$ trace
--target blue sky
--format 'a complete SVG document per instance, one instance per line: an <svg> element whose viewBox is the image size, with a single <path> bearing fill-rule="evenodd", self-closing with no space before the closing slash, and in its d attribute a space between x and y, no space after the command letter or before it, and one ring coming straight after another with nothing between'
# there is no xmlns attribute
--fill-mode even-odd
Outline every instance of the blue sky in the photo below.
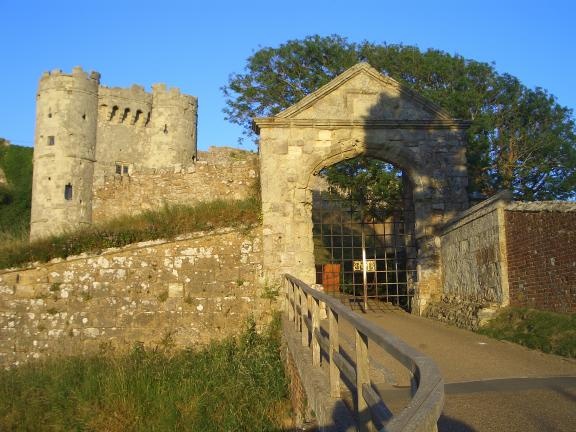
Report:
<svg viewBox="0 0 576 432"><path fill-rule="evenodd" d="M543 87L556 96L562 105L576 109L576 87L573 82L576 69L576 2L568 0L528 1L489 0L447 1L295 1L287 2L261 1L182 1L168 0L153 2L124 0L60 1L0 0L0 56L3 60L0 72L0 136L22 145L33 145L35 92L41 72L53 69L68 71L75 65L100 72L102 84L108 86L129 86L135 82L149 88L152 83L164 82L199 98L198 146L201 150L213 145L236 146L241 130L225 121L223 113L224 101L220 87L226 84L230 73L242 72L247 57L261 47L278 45L290 39L299 39L312 34L345 36L351 41L369 41L415 45L422 49L434 48L480 61L494 62L498 71L515 75L529 87ZM245 149L254 149L251 145L244 144Z"/></svg>

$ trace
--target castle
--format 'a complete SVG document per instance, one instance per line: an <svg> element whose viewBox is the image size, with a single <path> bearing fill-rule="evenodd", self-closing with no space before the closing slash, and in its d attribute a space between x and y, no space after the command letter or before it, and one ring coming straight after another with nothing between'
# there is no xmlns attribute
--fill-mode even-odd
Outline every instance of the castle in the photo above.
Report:
<svg viewBox="0 0 576 432"><path fill-rule="evenodd" d="M192 162L197 155L197 98L183 94L176 88L167 89L164 84L153 85L151 93L147 93L143 87L135 85L129 88L111 88L100 86L100 73L94 72L89 74L76 66L70 75L58 70L46 73L41 77L37 97L31 224L31 240L92 224L93 186L107 176L128 176L135 171L171 167Z"/></svg>

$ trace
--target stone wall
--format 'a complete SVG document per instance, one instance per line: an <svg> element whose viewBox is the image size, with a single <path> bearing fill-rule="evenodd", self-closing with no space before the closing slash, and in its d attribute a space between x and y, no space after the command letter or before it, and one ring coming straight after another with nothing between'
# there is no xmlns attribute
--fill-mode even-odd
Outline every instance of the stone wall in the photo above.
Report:
<svg viewBox="0 0 576 432"><path fill-rule="evenodd" d="M576 202L510 202L510 193L501 193L481 203L462 213L444 229L441 238L441 251L443 275L443 293L431 302L425 312L426 316L465 328L474 329L486 323L501 306L521 306L558 312L576 312Z"/></svg>
<svg viewBox="0 0 576 432"><path fill-rule="evenodd" d="M180 347L206 342L238 331L251 313L259 323L266 320L272 307L271 300L263 298L259 285L262 267L260 227L241 230L224 229L209 233L199 233L174 241L153 241L105 251L101 255L73 257L27 268L0 271L0 364L5 367L50 354L75 354L93 352L106 345L129 347L138 341L153 345L171 340Z"/></svg>
<svg viewBox="0 0 576 432"><path fill-rule="evenodd" d="M503 277L503 271L506 265L505 246L503 242L504 223L503 216L503 208L507 202L506 197L498 195L465 211L445 228L441 236L441 253L443 280L443 294L450 296L456 296L466 300L482 303L508 304L508 292L507 281Z"/></svg>
<svg viewBox="0 0 576 432"><path fill-rule="evenodd" d="M505 212L506 226L506 237L510 293L510 304L514 306L522 306L557 312L576 313L576 203L558 202L548 202L546 203L516 203L509 206Z"/></svg>
<svg viewBox="0 0 576 432"><path fill-rule="evenodd" d="M216 199L242 199L254 193L258 169L258 156L254 153L223 147L225 148L212 148L207 152L200 152L196 163L185 166L179 165L169 169L143 170L126 175L111 175L103 177L95 186L93 200L93 219L95 223L102 222L123 214L136 214L145 210L161 208L165 204L189 204Z"/></svg>

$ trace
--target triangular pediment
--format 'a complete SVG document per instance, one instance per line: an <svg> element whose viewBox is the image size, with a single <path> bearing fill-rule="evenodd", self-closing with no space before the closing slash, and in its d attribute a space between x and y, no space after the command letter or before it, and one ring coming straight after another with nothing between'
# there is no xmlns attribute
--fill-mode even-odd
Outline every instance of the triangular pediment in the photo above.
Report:
<svg viewBox="0 0 576 432"><path fill-rule="evenodd" d="M443 109L391 78L383 75L366 63L359 63L332 80L294 105L276 115L276 119L313 120L379 121L416 121L451 120L450 115Z"/></svg>

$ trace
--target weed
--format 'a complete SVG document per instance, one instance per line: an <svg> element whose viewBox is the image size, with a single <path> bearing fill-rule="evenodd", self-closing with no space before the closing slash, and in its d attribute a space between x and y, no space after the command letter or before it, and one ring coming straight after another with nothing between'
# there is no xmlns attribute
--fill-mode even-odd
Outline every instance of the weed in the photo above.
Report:
<svg viewBox="0 0 576 432"><path fill-rule="evenodd" d="M162 291L157 297L157 298L160 302L164 302L168 299L169 295L168 291Z"/></svg>
<svg viewBox="0 0 576 432"><path fill-rule="evenodd" d="M279 295L280 291L280 287L276 284L269 284L267 281L264 285L261 295L261 298L271 300L271 301L276 299Z"/></svg>
<svg viewBox="0 0 576 432"><path fill-rule="evenodd" d="M236 285L240 287L242 287L246 281L243 279L237 279L236 281Z"/></svg>
<svg viewBox="0 0 576 432"><path fill-rule="evenodd" d="M53 307L49 307L51 308L48 308L46 312L51 315L54 315L58 313L59 312L57 308Z"/></svg>
<svg viewBox="0 0 576 432"><path fill-rule="evenodd" d="M91 293L87 291L84 291L80 293L80 298L81 296L82 300L86 302L92 299L93 298Z"/></svg>
<svg viewBox="0 0 576 432"><path fill-rule="evenodd" d="M189 304L187 305L192 305L194 301L193 302L193 298L189 295L187 295L184 299L184 303Z"/></svg>
<svg viewBox="0 0 576 432"><path fill-rule="evenodd" d="M60 289L61 283L52 283L49 288L49 291L52 292L56 292L60 291Z"/></svg>

